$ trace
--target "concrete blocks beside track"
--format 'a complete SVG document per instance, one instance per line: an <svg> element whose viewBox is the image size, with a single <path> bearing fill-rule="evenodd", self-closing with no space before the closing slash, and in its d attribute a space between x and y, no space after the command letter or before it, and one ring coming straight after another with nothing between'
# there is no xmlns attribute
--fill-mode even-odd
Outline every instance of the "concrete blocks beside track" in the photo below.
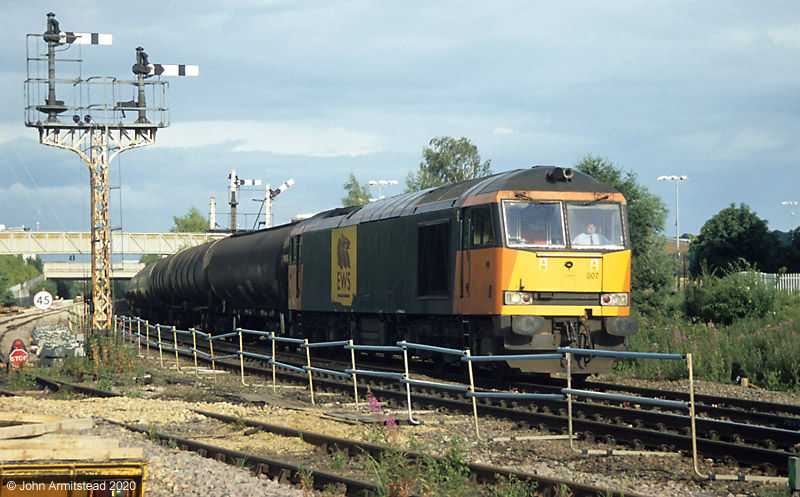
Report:
<svg viewBox="0 0 800 497"><path fill-rule="evenodd" d="M51 364L55 361L68 357L75 356L84 356L84 334L73 334L66 325L58 324L36 325L31 336L31 342L32 348L38 357L40 362L47 364Z"/></svg>

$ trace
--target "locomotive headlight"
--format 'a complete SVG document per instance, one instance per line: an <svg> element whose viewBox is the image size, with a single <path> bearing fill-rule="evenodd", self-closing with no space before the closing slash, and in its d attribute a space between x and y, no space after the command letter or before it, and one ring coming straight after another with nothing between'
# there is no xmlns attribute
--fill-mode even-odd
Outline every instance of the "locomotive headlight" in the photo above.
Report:
<svg viewBox="0 0 800 497"><path fill-rule="evenodd" d="M601 295L601 306L627 306L629 303L629 293L605 293Z"/></svg>
<svg viewBox="0 0 800 497"><path fill-rule="evenodd" d="M504 305L529 305L533 303L533 297L531 293L527 292L516 292L508 291L504 293Z"/></svg>

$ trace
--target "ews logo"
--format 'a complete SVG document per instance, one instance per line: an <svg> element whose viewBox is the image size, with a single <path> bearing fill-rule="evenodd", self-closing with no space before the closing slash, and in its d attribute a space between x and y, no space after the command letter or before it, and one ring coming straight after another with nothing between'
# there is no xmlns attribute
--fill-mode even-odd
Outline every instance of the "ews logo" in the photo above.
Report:
<svg viewBox="0 0 800 497"><path fill-rule="evenodd" d="M346 306L351 306L356 292L357 233L356 226L346 228L336 229L331 231L331 301L340 303Z"/></svg>
<svg viewBox="0 0 800 497"><path fill-rule="evenodd" d="M351 243L349 239L342 234L337 241L337 263L338 267L337 274L337 290L342 298L342 292L349 292L351 287L350 272L350 249Z"/></svg>

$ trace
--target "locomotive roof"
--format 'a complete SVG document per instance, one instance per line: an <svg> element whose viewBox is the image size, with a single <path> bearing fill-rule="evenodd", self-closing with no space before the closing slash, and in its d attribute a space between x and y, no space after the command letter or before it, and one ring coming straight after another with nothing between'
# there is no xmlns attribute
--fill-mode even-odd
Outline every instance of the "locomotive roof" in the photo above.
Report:
<svg viewBox="0 0 800 497"><path fill-rule="evenodd" d="M465 201L478 195L508 190L513 191L618 193L618 190L581 172L549 166L536 166L526 169L518 169L452 184L399 195L360 206L344 207L322 212L307 220L298 223L295 233L299 231L312 231L342 227L379 220L457 207L461 206ZM566 172L568 177L558 177L559 172Z"/></svg>

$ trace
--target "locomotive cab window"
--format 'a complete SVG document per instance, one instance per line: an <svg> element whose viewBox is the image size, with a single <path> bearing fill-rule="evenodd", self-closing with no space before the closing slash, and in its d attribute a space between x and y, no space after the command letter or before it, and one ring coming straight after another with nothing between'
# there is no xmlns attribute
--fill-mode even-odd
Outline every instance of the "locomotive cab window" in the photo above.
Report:
<svg viewBox="0 0 800 497"><path fill-rule="evenodd" d="M562 217L561 204L557 202L543 203L537 203L525 200L512 200L503 202L503 213L506 244L510 247L546 247L561 248L565 247L564 227Z"/></svg>
<svg viewBox="0 0 800 497"><path fill-rule="evenodd" d="M450 222L441 222L435 224L419 225L418 230L418 293L420 297L449 296L450 268Z"/></svg>
<svg viewBox="0 0 800 497"><path fill-rule="evenodd" d="M492 218L492 213L489 206L473 208L469 212L469 243L464 245L471 247L486 247L495 246L494 228Z"/></svg>
<svg viewBox="0 0 800 497"><path fill-rule="evenodd" d="M301 251L301 240L300 236L296 236L291 239L290 255L289 257L290 263L297 264L301 263L300 257Z"/></svg>
<svg viewBox="0 0 800 497"><path fill-rule="evenodd" d="M601 248L606 249L619 249L624 248L625 244L624 228L622 222L622 212L621 205L617 203L587 204L567 204L567 214L571 244L573 248L582 249Z"/></svg>

